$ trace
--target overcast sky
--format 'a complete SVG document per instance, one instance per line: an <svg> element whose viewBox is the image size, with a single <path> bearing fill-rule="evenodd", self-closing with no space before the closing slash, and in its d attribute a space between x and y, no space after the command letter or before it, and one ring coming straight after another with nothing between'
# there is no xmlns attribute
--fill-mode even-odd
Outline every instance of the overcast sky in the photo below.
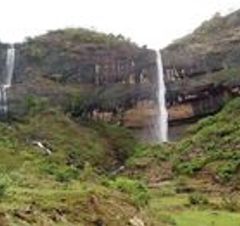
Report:
<svg viewBox="0 0 240 226"><path fill-rule="evenodd" d="M93 28L97 30L117 34L121 33L141 45L147 44L150 47L159 48L165 46L174 40L190 32L205 20L208 19L218 11L224 14L228 13L240 8L240 0L1 0L0 27L0 40L6 42L16 42L23 41L26 36L33 36L43 33L49 30L68 27L80 27Z"/></svg>

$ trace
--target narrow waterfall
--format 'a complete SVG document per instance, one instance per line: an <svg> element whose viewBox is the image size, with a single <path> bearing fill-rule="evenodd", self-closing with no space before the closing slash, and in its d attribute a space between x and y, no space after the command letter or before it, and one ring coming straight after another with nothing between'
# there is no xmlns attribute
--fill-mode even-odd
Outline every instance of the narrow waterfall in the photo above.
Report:
<svg viewBox="0 0 240 226"><path fill-rule="evenodd" d="M14 45L12 45L8 48L7 52L6 67L6 78L4 84L7 88L11 87L12 79L14 70L15 62L15 49Z"/></svg>
<svg viewBox="0 0 240 226"><path fill-rule="evenodd" d="M157 74L158 78L158 87L157 92L158 106L157 128L157 138L158 142L167 142L168 140L168 114L166 104L166 99L165 94L166 96L166 90L164 78L164 73L163 68L162 59L160 51L156 51Z"/></svg>
<svg viewBox="0 0 240 226"><path fill-rule="evenodd" d="M6 70L3 78L2 83L0 86L0 114L5 117L8 111L7 90L11 87L12 79L14 71L15 61L15 49L14 45L12 45L7 49L6 64Z"/></svg>

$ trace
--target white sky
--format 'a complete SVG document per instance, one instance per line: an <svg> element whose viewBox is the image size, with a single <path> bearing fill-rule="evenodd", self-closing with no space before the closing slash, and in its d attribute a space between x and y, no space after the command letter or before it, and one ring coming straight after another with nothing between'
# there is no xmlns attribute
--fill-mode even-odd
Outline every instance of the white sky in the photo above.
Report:
<svg viewBox="0 0 240 226"><path fill-rule="evenodd" d="M0 27L0 40L6 42L15 42L22 41L27 36L34 36L54 29L70 27L80 27L93 28L97 30L117 34L121 33L141 45L147 44L150 47L158 48L163 47L172 41L190 32L197 27L200 23L209 18L218 11L224 14L228 13L236 9L240 9L240 0L1 0Z"/></svg>

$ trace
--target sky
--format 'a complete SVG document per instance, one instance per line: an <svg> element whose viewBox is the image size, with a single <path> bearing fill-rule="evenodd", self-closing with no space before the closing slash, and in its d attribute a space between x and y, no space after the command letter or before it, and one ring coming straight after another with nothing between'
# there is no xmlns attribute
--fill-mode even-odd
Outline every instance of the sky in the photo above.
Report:
<svg viewBox="0 0 240 226"><path fill-rule="evenodd" d="M211 18L217 11L224 15L240 8L240 0L1 0L0 27L0 40L4 42L21 42L27 37L33 37L51 30L70 27L80 27L91 28L100 31L116 34L120 33L129 38L140 45L146 45L152 48L162 48L177 39L191 32L204 21Z"/></svg>

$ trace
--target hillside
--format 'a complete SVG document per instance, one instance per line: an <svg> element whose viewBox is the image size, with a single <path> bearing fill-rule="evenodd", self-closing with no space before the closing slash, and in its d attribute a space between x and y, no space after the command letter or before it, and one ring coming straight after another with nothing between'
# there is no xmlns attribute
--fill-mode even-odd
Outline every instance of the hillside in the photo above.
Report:
<svg viewBox="0 0 240 226"><path fill-rule="evenodd" d="M8 115L1 115L0 132L0 225L5 226L170 226L222 226L239 226L240 218L240 167L240 97L240 63L239 59L240 41L240 12L238 11L224 17L217 14L209 21L205 22L191 34L177 41L162 51L167 92L166 98L169 115L170 128L192 125L180 140L157 145L147 143L147 138L153 139L152 133L158 111L156 96L157 80L155 52L145 47L140 47L130 40L120 35L116 36L81 28L52 31L15 45L15 67L12 86L6 91L9 110ZM6 75L5 61L9 44L0 43L0 79ZM136 138L139 133L145 134L142 140ZM1 98L6 105L3 91Z"/></svg>
<svg viewBox="0 0 240 226"><path fill-rule="evenodd" d="M188 73L204 73L222 69L222 68L239 66L238 56L238 52L240 37L239 28L240 26L239 21L240 15L240 11L236 11L229 15L225 16L221 16L220 14L216 14L213 18L208 21L206 21L191 34L176 41L165 49L164 50L164 54L166 54L165 61L166 66L174 64L177 67L185 67Z"/></svg>
<svg viewBox="0 0 240 226"><path fill-rule="evenodd" d="M240 99L236 98L225 106L221 112L214 116L207 117L189 129L185 137L178 142L170 144L164 147L143 148L143 147L133 154L136 155L128 160L129 165L139 169L150 166L151 169L154 165L159 167L154 173L159 175L158 180L174 179L173 178L178 175L199 176L212 182L218 184L225 186L235 186L238 190L239 180L238 175L239 161L240 157L238 152L239 144L239 121ZM168 172L164 171L164 163L167 163L169 167ZM161 179L161 176L165 176L166 178ZM163 170L164 175L160 174Z"/></svg>
<svg viewBox="0 0 240 226"><path fill-rule="evenodd" d="M168 225L190 225L194 221L198 225L202 225L203 221L207 225L238 225L239 220L239 209L240 205L239 201L239 166L240 162L239 149L239 133L240 121L239 117L240 105L240 99L238 98L227 104L221 112L216 115L204 119L189 129L185 138L178 142L160 146L139 146L127 162L127 170L125 173L128 177L144 181L151 189L151 193L152 197L149 208L150 214L157 222L164 222ZM235 213L230 218L229 211Z"/></svg>
<svg viewBox="0 0 240 226"><path fill-rule="evenodd" d="M1 173L0 184L0 205L1 213L0 222L1 226L24 225L92 225L126 225L135 217L144 220L146 216L137 209L143 204L143 198L147 196L147 189L139 182L125 179L114 182L108 175L115 172L132 152L136 142L129 132L122 128L99 123L76 122L57 110L47 109L27 116L20 121L12 121L11 124L1 123L0 128L1 133L0 146L1 157L0 164ZM131 190L126 187L131 185ZM127 189L121 191L122 187ZM125 185L126 181L130 185Z"/></svg>
<svg viewBox="0 0 240 226"><path fill-rule="evenodd" d="M135 226L137 221L149 226L172 225L184 226L190 224L193 216L199 225L203 220L207 226L213 222L218 225L238 226L240 205L237 200L239 196L238 191L239 187L238 168L239 164L238 147L240 99L236 99L231 102L218 114L202 121L188 131L188 136L179 142L160 146L144 146L136 142L129 131L121 127L90 121L77 121L56 109L33 106L28 114L19 121L12 120L10 124L3 123L0 125L1 131L0 151L1 155L0 165L1 169L0 194L1 224L5 226L20 225L94 225L130 225Z"/></svg>
<svg viewBox="0 0 240 226"><path fill-rule="evenodd" d="M176 121L180 119L179 121L185 120L196 121L200 118L214 114L222 108L226 100L239 96L240 85L239 74L240 63L239 59L240 41L240 23L240 14L239 10L225 16L217 14L211 19L202 23L194 32L184 37L177 40L162 50L163 61L168 91L168 97L170 101L169 111L173 110L179 117L175 117Z"/></svg>

